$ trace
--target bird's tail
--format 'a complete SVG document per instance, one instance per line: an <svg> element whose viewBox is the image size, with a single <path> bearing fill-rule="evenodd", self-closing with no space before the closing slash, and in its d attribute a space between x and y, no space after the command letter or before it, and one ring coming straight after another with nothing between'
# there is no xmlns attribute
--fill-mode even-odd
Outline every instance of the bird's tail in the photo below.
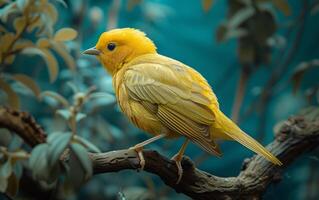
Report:
<svg viewBox="0 0 319 200"><path fill-rule="evenodd" d="M212 128L212 134L217 133L217 138L231 139L235 140L244 146L256 153L263 156L264 157L268 160L277 165L282 165L282 162L264 147L254 139L239 128L235 123L222 113L222 111L218 110L216 114L216 120L215 124Z"/></svg>

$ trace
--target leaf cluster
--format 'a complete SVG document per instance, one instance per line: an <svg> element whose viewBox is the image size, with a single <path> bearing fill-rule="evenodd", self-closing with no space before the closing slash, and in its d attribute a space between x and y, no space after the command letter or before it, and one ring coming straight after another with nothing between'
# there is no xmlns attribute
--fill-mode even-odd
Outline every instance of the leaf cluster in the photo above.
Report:
<svg viewBox="0 0 319 200"><path fill-rule="evenodd" d="M291 15L291 10L287 0L280 0L276 1L270 0L260 0L256 1L244 0L235 0L233 1L229 1L229 5L227 17L227 20L220 25L216 33L216 37L217 41L222 42L234 38L238 38L238 46L237 53L239 58L239 62L244 66L257 66L261 64L266 64L270 62L271 52L271 40L277 30L277 26L275 18L275 13L272 8L276 8L286 15Z"/></svg>
<svg viewBox="0 0 319 200"><path fill-rule="evenodd" d="M0 147L0 192L4 192L11 196L15 196L17 193L19 186L19 181L22 175L24 161L28 159L29 158L29 154L23 150L22 149L18 149L13 151L9 151L8 149L4 147Z"/></svg>
<svg viewBox="0 0 319 200"><path fill-rule="evenodd" d="M40 88L33 79L34 78L24 74L18 74L6 73L6 70L12 66L17 56L40 56L43 60L49 72L50 81L53 82L58 78L59 67L56 54L60 56L64 61L65 65L71 70L75 70L75 61L68 50L65 42L75 39L77 36L77 32L71 28L62 28L54 32L54 26L58 19L58 12L54 4L46 0L36 1L38 0L19 0L15 1L0 1L0 19L2 23L0 26L0 41L1 45L0 52L0 88L7 97L7 102L11 107L18 108L20 104L18 96L15 90L12 86L13 83L17 83L21 84L32 91L37 98L40 93Z"/></svg>

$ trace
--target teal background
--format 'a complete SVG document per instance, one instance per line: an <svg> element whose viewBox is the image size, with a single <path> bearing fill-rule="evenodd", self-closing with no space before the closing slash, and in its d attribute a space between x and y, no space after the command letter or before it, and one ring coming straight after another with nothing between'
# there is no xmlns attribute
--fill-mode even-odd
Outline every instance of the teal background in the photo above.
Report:
<svg viewBox="0 0 319 200"><path fill-rule="evenodd" d="M159 53L178 60L196 69L208 80L219 100L221 109L228 117L230 115L240 71L240 64L236 53L237 39L232 39L226 42L218 43L215 38L217 28L226 19L227 7L227 1L215 1L211 10L204 12L201 5L201 1L195 0L144 0L129 12L126 6L127 1L121 0L120 6L117 12L117 19L116 28L130 27L142 30L155 42ZM288 68L278 83L273 87L274 93L265 112L265 138L260 142L265 145L271 142L273 138L273 130L275 125L308 105L303 95L302 90L295 95L292 91L291 78L294 68L301 62L319 58L319 15L312 15L307 11L302 38ZM84 50L95 45L100 34L106 30L109 22L109 14L115 3L109 0L87 0L81 1L73 0L66 0L67 8L58 3L59 18L56 28L71 26L77 30L82 35L70 46L74 49ZM32 72L24 64L24 60L17 59L15 67L11 71L17 71L32 74L40 85L43 90L51 90L71 96L69 91L64 88L66 79L72 79L81 89L94 85L100 90L112 93L111 78L97 61L92 58L73 52L77 60L78 73L75 77L62 65L58 80L51 85L48 81L47 72L43 66L43 61L35 60L30 61L29 65L34 67ZM152 191L162 191L156 196L165 199L188 199L188 197L176 193L165 186L159 178L144 172L125 171L117 173L100 175L96 176L83 187L77 194L79 199L118 199L117 195L127 188L137 187ZM294 200L305 199L310 190L308 184L311 179L319 178L319 173L310 173L310 166L314 169L319 169L318 152L313 151L299 158L283 171L281 183L270 185L264 199L285 199ZM236 142L221 142L221 148L224 155L220 158L206 155L202 150L192 144L186 149L186 155L196 161L203 159L197 166L201 169L215 175L228 177L235 176L239 173L244 159L254 154ZM130 124L119 110L115 103L111 102L106 106L99 109L100 116L109 123L114 139L111 143L101 139L91 139L95 144L105 151L127 148L150 137ZM278 65L272 62L259 68L249 80L243 104L241 109L242 113L249 107ZM302 1L290 0L292 15L286 16L272 7L278 27L276 34L283 36L288 34L287 25L300 14L302 7ZM44 103L35 102L31 98L27 97L23 99L24 108L35 115L45 127L53 126L47 121L52 112ZM180 139L172 141L160 140L146 148L155 149L168 157L174 156L184 140ZM261 136L258 127L260 120L259 116L255 110L252 115L240 123L240 127L255 138ZM302 88L318 83L318 71L306 75L302 83ZM284 49L288 51L293 43L296 32L294 29L286 40L286 45ZM102 14L100 20L96 25L92 21L93 8ZM272 57L274 61L278 56L279 49L272 49ZM80 5L85 4L84 14L79 19ZM82 135L88 138L92 137L89 132L83 131ZM313 199L319 199L318 191ZM90 125L95 126L96 120Z"/></svg>
<svg viewBox="0 0 319 200"><path fill-rule="evenodd" d="M237 43L235 39L222 43L218 43L215 38L216 29L226 17L227 1L216 1L209 12L204 12L199 1L195 0L186 1L178 0L174 1L164 0L158 1L146 1L131 11L127 11L124 1L119 11L119 18L118 27L130 27L137 28L145 32L157 45L159 53L181 61L199 71L208 81L211 85L219 100L221 109L229 116L234 98L237 81L239 77L240 66L236 53ZM292 94L290 78L294 67L302 61L318 58L319 53L318 49L319 29L315 24L319 19L318 15L312 16L308 13L302 38L296 53L280 82L274 89L276 90L267 110L266 135L263 144L267 144L273 139L273 127L277 122L285 119L306 105L304 97ZM283 172L282 180L279 184L273 185L268 189L265 199L304 199L306 190L306 183L309 178L309 172L308 167L310 162L314 162L315 167L319 166L318 161L313 161L310 154L300 158ZM254 154L237 143L231 142L222 143L223 158L210 157L198 167L213 174L223 176L236 176L240 170L243 159ZM275 66L267 65L261 67L252 77L249 81L243 105L242 110L248 107L260 89L265 83ZM283 26L298 15L301 9L301 1L289 1L292 6L292 15L287 17L274 9L277 23L279 27L277 34L286 35L288 31ZM258 119L254 113L250 118L242 122L240 126L254 137L258 135L257 131ZM82 44L83 50L94 45L100 33L104 31L103 26ZM202 151L194 145L190 145L185 153L192 158L200 155ZM154 11L148 11L164 16L149 21L146 11L147 4L152 4ZM167 155L170 156L177 152L183 140L178 140L178 144L172 144ZM111 5L102 1L90 1L89 5L107 8ZM305 83L309 82L319 76L309 75ZM166 143L171 141L160 141L148 148ZM287 50L292 42L292 38L287 38ZM149 137L141 134L137 137L144 139ZM132 178L137 175L132 172L128 175ZM273 50L273 57L276 57L277 50ZM107 22L109 17L105 16L103 22ZM147 173L142 176L152 176ZM184 198L183 195L178 197Z"/></svg>

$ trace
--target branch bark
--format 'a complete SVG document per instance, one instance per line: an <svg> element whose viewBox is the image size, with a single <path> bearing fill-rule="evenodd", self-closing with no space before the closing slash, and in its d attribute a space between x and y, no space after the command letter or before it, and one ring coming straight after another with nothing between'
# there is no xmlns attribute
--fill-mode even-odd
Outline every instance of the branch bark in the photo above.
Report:
<svg viewBox="0 0 319 200"><path fill-rule="evenodd" d="M145 171L158 175L162 179L164 183L173 188L176 192L183 193L194 199L258 199L262 196L269 185L280 181L283 168L278 167L270 163L260 156L256 155L251 158L245 160L241 172L235 177L218 177L197 169L189 158L185 157L182 162L184 173L180 183L176 186L177 174L177 170L174 162L155 151L149 150L145 150L144 155L146 162ZM276 133L274 141L266 147L280 158L285 168L304 153L318 146L319 142L319 116L313 113L318 113L318 110L313 109L309 112L292 117L283 123ZM94 174L117 172L128 169L139 170L139 158L133 150L118 150L104 153L88 153L93 163ZM26 138L25 133L21 127L34 127L27 131L35 138L40 137L33 141L29 138L25 141L31 145L44 142L42 138L45 138L43 131L38 132L40 128L35 128L38 126L30 126L29 121L17 120L17 115L13 115L10 109L0 108L0 127L4 127L14 131L23 138ZM4 118L7 123L3 123Z"/></svg>
<svg viewBox="0 0 319 200"><path fill-rule="evenodd" d="M33 117L29 114L25 112L22 112L18 111L5 107L0 107L0 128L5 128L18 134L26 143L32 147L33 147L38 144L43 143L46 141L46 135L44 131L39 124L36 123Z"/></svg>

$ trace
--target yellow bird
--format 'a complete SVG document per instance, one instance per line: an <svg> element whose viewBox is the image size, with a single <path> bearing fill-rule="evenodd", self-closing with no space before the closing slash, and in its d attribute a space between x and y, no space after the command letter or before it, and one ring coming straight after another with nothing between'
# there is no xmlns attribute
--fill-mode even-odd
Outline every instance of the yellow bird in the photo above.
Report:
<svg viewBox="0 0 319 200"><path fill-rule="evenodd" d="M164 56L157 53L156 47L152 41L142 32L136 29L128 28L116 29L105 32L101 35L95 47L89 49L83 52L84 54L95 55L101 62L105 68L112 76L113 85L118 103L122 111L130 120L134 124L141 129L155 136L147 140L132 147L139 155L141 168L143 169L145 162L142 152L144 146L152 142L161 138L176 138L182 136L186 138L179 152L172 158L176 163L178 171L178 178L177 183L181 180L182 174L181 160L186 148L187 144L191 141L198 145L207 152L221 157L221 152L216 141L221 139L224 140L235 140L254 152L261 155L276 165L282 165L281 161L255 140L244 132L219 109L218 101L210 86L202 75L192 68L176 60Z"/></svg>

